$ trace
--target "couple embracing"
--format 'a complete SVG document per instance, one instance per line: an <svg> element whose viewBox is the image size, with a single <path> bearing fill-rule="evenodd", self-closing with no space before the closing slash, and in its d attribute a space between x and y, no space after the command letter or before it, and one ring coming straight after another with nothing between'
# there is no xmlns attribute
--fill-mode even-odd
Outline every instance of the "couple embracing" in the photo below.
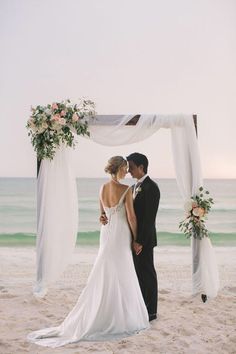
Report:
<svg viewBox="0 0 236 354"><path fill-rule="evenodd" d="M113 157L109 160L105 170L111 177L109 181L101 187L100 195L101 221L100 245L98 255L85 287L76 304L60 326L48 328L33 332L28 335L28 340L32 342L43 346L56 347L83 340L91 341L119 339L136 333L149 327L149 322L157 318L157 279L153 261L153 248L156 244L156 237L155 220L160 198L158 185L147 176L148 160L146 156L138 153L133 153L127 157L127 160L120 156ZM137 183L132 188L120 182L129 171L132 177L137 179Z"/></svg>

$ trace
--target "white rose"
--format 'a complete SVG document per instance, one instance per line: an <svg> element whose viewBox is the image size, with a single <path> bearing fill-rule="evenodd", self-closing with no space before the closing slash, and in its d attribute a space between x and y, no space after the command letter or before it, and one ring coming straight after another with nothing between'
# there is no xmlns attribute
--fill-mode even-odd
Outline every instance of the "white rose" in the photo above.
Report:
<svg viewBox="0 0 236 354"><path fill-rule="evenodd" d="M184 205L184 210L187 214L188 213L192 210L192 200L189 200L185 202Z"/></svg>
<svg viewBox="0 0 236 354"><path fill-rule="evenodd" d="M60 118L59 121L59 122L61 125L65 125L66 124L66 120L64 118Z"/></svg>
<svg viewBox="0 0 236 354"><path fill-rule="evenodd" d="M48 120L47 119L47 116L44 112L41 116L44 121Z"/></svg>
<svg viewBox="0 0 236 354"><path fill-rule="evenodd" d="M44 132L48 127L48 124L45 122L44 121L40 128L39 127L37 131L39 134Z"/></svg>
<svg viewBox="0 0 236 354"><path fill-rule="evenodd" d="M34 119L32 117L28 120L27 124L28 123L30 129L34 131L37 131L37 127L35 126Z"/></svg>
<svg viewBox="0 0 236 354"><path fill-rule="evenodd" d="M51 116L52 112L52 110L48 108L45 110L45 114L48 116Z"/></svg>
<svg viewBox="0 0 236 354"><path fill-rule="evenodd" d="M62 125L57 122L59 121L53 121L52 128L54 130L58 131L62 129Z"/></svg>
<svg viewBox="0 0 236 354"><path fill-rule="evenodd" d="M199 217L200 215L200 211L198 207L195 207L193 210L193 215Z"/></svg>

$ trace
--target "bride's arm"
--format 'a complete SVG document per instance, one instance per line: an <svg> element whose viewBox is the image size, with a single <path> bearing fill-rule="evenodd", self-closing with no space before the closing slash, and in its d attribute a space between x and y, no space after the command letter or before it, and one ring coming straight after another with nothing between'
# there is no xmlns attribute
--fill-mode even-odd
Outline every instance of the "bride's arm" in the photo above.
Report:
<svg viewBox="0 0 236 354"><path fill-rule="evenodd" d="M99 219L100 223L102 223L104 225L108 224L107 223L107 219L106 215L102 202L102 195L103 187L105 186L102 186L100 190L99 196L100 198L99 197L100 207L100 215Z"/></svg>
<svg viewBox="0 0 236 354"><path fill-rule="evenodd" d="M133 205L133 199L132 192L131 188L130 188L126 195L125 204L126 211L127 215L127 219L130 226L132 233L133 239L135 242L137 235L137 221Z"/></svg>
<svg viewBox="0 0 236 354"><path fill-rule="evenodd" d="M105 214L105 211L102 203L101 200L99 200L100 204L100 211L101 215Z"/></svg>

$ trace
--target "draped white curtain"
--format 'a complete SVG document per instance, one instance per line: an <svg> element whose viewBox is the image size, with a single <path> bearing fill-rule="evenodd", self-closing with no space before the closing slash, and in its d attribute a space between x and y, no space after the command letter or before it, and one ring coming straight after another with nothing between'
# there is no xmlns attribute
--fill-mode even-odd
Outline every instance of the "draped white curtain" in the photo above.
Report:
<svg viewBox="0 0 236 354"><path fill-rule="evenodd" d="M197 139L192 117L186 117L184 126L180 127L176 125L171 128L172 142L172 146L177 183L183 200L188 200L190 197L198 192L200 186L203 186L201 170L201 166ZM201 293L206 295L211 298L216 297L219 287L219 275L214 251L210 239L205 237L201 240L191 237L192 257L192 288L193 294Z"/></svg>
<svg viewBox="0 0 236 354"><path fill-rule="evenodd" d="M68 263L75 246L78 226L78 214L77 191L76 180L71 168L70 157L71 149L62 146L56 153L52 161L46 160L42 160L39 172L38 179L37 222L37 243L36 247L37 257L37 277L36 284L34 288L34 292L35 296L42 297L46 294L48 283L56 280L63 271Z"/></svg>
<svg viewBox="0 0 236 354"><path fill-rule="evenodd" d="M75 178L71 174L68 160L66 156L66 149L60 149L52 162L43 161L40 168L39 181L38 218L39 222L38 229L37 257L38 261L37 266L38 277L36 290L43 293L48 282L56 279L66 264L66 260L73 249L75 241L77 218ZM89 122L90 139L104 145L115 146L134 143L146 139L161 128L171 128L173 155L177 181L180 192L184 200L188 199L197 192L202 183L198 145L192 115L141 115L136 125L132 126L126 124L133 116L129 115L107 116L100 115ZM213 248L209 239L205 237L202 241L192 239L193 269L193 293L203 293L211 297L216 296L219 287L217 267Z"/></svg>
<svg viewBox="0 0 236 354"><path fill-rule="evenodd" d="M203 186L198 144L195 128L192 115L141 115L138 122L135 126L124 126L133 116L128 115L124 116L114 116L111 121L112 125L106 126L101 125L107 121L107 116L97 116L97 122L90 127L91 139L103 145L118 145L134 143L143 140L151 135L161 128L171 128L172 148L177 182L183 201L190 199L190 197L198 192L199 187ZM192 248L192 281L193 294L201 293L205 294L209 297L216 297L219 287L219 278L214 249L209 238L205 238L201 240L192 238L191 242Z"/></svg>

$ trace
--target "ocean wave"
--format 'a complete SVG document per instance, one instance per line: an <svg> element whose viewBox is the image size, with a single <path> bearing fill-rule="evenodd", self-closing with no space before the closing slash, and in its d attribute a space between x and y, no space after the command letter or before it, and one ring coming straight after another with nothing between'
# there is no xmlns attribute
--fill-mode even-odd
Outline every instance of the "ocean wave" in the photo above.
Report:
<svg viewBox="0 0 236 354"><path fill-rule="evenodd" d="M0 233L0 247L11 247L16 246L20 247L31 246L36 246L36 234L32 233ZM188 239L181 233L159 231L157 234L158 246L172 246L170 245L179 246L190 246L190 240ZM213 245L218 246L236 246L236 233L216 232L218 233L210 233L210 237ZM82 232L78 232L77 237L77 246L84 245L98 246L99 242L99 235L100 233L97 229L96 231Z"/></svg>

